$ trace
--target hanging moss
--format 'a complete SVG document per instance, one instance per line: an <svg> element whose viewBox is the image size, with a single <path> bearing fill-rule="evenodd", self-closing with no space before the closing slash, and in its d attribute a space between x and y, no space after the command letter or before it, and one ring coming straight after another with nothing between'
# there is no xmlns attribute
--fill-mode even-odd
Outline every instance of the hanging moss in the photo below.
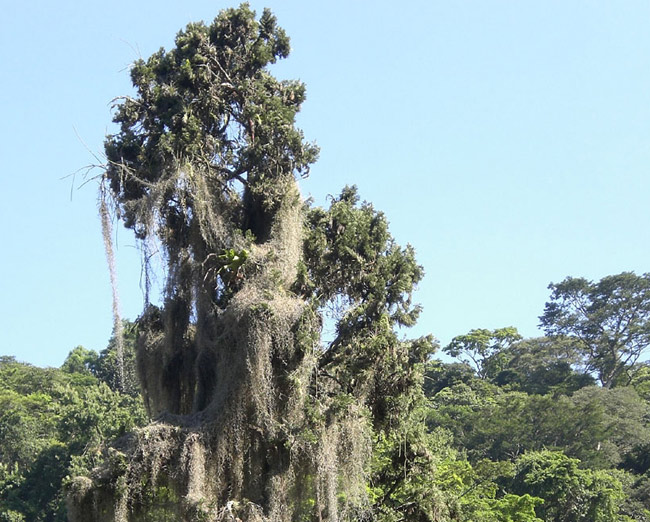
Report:
<svg viewBox="0 0 650 522"><path fill-rule="evenodd" d="M395 371L426 357L426 351L398 341L392 327L412 323L418 311L410 308L410 291L422 275L410 251L394 248L383 217L367 206L359 211L352 188L337 206L357 229L355 252L331 236L334 213L308 213L294 178L305 174L318 152L293 124L304 97L304 86L298 82L277 81L265 67L288 54L288 39L267 10L258 21L247 5L222 12L211 25L191 24L177 36L175 48L134 64L131 74L137 94L118 103L115 119L121 130L106 141L107 164L102 186L116 213L141 241L145 271L149 270L150 252L160 250L166 263L164 299L160 307L147 303L138 323L137 363L144 401L154 422L106 449L105 464L70 482L69 498L71 522L182 520L290 522L300 520L358 520L370 517L367 486L374 427L385 425L392 414L374 395L384 375L381 364ZM320 340L324 309L337 296L352 307L339 320L337 340L325 347ZM397 392L408 385L391 375L386 386ZM340 273L348 250L358 267Z"/></svg>

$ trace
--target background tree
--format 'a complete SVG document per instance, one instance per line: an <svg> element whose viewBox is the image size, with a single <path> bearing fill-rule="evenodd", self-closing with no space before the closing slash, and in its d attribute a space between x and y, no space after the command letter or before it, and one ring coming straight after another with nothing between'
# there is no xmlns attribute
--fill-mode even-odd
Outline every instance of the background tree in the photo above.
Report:
<svg viewBox="0 0 650 522"><path fill-rule="evenodd" d="M467 334L454 337L450 343L442 349L451 356L456 357L474 367L478 376L483 379L489 375L494 376L501 370L505 363L502 354L511 344L523 338L514 327L506 327L494 330L480 329L473 329Z"/></svg>
<svg viewBox="0 0 650 522"><path fill-rule="evenodd" d="M532 394L544 395L550 393L558 393L569 394L583 387L595 384L595 379L590 375L577 370L581 361L581 352L575 340L568 338L557 338L543 337L522 340L514 343L499 354L500 371L493 376L493 382L500 386L506 386Z"/></svg>
<svg viewBox="0 0 650 522"><path fill-rule="evenodd" d="M62 369L50 368L42 369L7 358L0 359L0 520L43 522L47 521L60 522L67 520L63 485L71 469L88 466L96 462L102 445L144 423L146 417L141 400L114 392L95 378L84 364L76 365L85 356L95 353L77 346L71 353Z"/></svg>
<svg viewBox="0 0 650 522"><path fill-rule="evenodd" d="M520 457L517 462L517 473L513 481L515 491L524 491L545 500L534 508L541 520L552 520L558 522L606 522L619 521L632 521L620 513L624 498L623 486L618 473L611 471L599 471L581 469L579 460L570 458L560 452L540 451L529 453Z"/></svg>
<svg viewBox="0 0 650 522"><path fill-rule="evenodd" d="M133 397L140 397L140 386L137 375L136 364L136 354L137 324L124 319L119 334L122 338L121 347L121 360L119 354L117 336L115 331L109 340L107 347L98 354L96 351L79 346L71 351L61 367L62 371L72 374L83 375L92 375L109 386L113 391L127 394Z"/></svg>
<svg viewBox="0 0 650 522"><path fill-rule="evenodd" d="M99 357L96 351L87 349L82 346L77 346L69 353L61 368L62 371L73 374L85 374L92 375L96 366Z"/></svg>
<svg viewBox="0 0 650 522"><path fill-rule="evenodd" d="M550 301L546 303L544 314L540 317L541 325L549 336L570 336L580 344L586 371L595 373L602 386L609 388L617 384L623 378L626 385L631 379L624 374L634 367L640 356L650 343L650 273L638 276L631 272L626 272L616 275L608 276L595 283L582 278L569 277L560 283L548 286L552 291Z"/></svg>

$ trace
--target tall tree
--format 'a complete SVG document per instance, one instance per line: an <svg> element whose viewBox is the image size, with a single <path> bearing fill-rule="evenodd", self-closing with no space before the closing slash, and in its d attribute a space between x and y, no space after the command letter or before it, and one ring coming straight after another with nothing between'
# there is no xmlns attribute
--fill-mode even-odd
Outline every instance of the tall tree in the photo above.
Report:
<svg viewBox="0 0 650 522"><path fill-rule="evenodd" d="M146 266L154 243L167 262L163 306L148 304L138 321L137 364L143 395L150 414L158 420L107 452L104 467L72 481L69 494L71 520L217 520L270 521L363 519L373 510L367 495L368 472L373 435L400 427L400 415L413 407L423 364L434 347L430 338L411 341L398 340L395 328L414 324L420 309L411 305L411 291L423 275L411 248L401 249L392 241L385 218L368 204L359 204L355 189L345 189L328 210L306 208L297 189L296 177L306 174L318 151L293 124L306 94L302 82L275 80L266 67L289 54L289 40L268 9L258 19L246 4L222 12L212 24L194 23L178 34L173 50L162 50L132 66L131 75L137 94L119 101L114 119L120 131L106 140L107 165L101 180L103 208L112 210L141 242ZM335 340L326 343L320 340L323 310L337 308Z"/></svg>
<svg viewBox="0 0 650 522"><path fill-rule="evenodd" d="M493 330L483 329L474 329L466 334L454 337L450 343L442 350L453 357L457 357L462 361L469 364L475 369L478 376L483 379L489 376L493 377L501 370L507 361L501 359L500 355L515 342L522 339L515 327L505 327Z"/></svg>
<svg viewBox="0 0 650 522"><path fill-rule="evenodd" d="M650 344L650 273L638 276L630 271L606 277L595 283L582 278L567 277L564 281L548 286L552 291L550 301L546 303L544 314L540 317L541 325L548 335L573 337L579 343L583 355L585 370L595 373L602 386L609 388L617 384L627 371L634 367L642 353Z"/></svg>

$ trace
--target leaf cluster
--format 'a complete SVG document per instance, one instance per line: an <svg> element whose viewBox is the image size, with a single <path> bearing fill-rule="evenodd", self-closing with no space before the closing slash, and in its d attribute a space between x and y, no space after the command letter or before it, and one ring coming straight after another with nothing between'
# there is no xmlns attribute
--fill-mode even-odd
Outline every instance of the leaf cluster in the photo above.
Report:
<svg viewBox="0 0 650 522"><path fill-rule="evenodd" d="M413 392L420 390L423 364L435 349L434 340L429 337L413 340L399 340L396 329L414 325L421 308L411 302L414 289L423 276L422 267L416 263L413 247L400 248L389 234L387 218L368 203L360 203L356 187L345 187L338 197L332 198L329 209L311 208L306 209L304 255L294 291L308 300L324 317L325 322L333 325L336 337L323 345L319 361L320 373L338 384L340 391L364 398L370 406L376 428L387 424L413 399Z"/></svg>

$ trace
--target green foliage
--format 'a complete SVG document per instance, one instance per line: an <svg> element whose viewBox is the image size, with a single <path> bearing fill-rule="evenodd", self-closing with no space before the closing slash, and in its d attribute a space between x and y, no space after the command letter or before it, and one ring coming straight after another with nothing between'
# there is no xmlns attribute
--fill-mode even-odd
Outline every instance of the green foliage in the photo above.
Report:
<svg viewBox="0 0 650 522"><path fill-rule="evenodd" d="M136 364L136 341L138 333L136 323L123 319L122 324L123 374L123 389L120 389L120 366L118 358L117 340L114 334L110 338L107 347L98 354L93 350L88 350L79 345L71 351L61 367L62 371L72 375L76 379L93 376L106 384L111 390L135 397L140 396L140 387L137 375ZM90 379L88 383L95 383L94 379Z"/></svg>
<svg viewBox="0 0 650 522"><path fill-rule="evenodd" d="M620 472L620 477L623 484L625 496L625 501L622 510L623 514L629 517L629 519L639 522L650 522L650 477L647 472L641 476L630 473Z"/></svg>
<svg viewBox="0 0 650 522"><path fill-rule="evenodd" d="M583 387L595 384L595 380L588 374L578 372L573 368L580 363L580 351L576 342L568 338L549 338L543 337L523 340L515 343L507 348L498 355L501 363L500 371L493 376L493 383L532 394L544 395L551 393L570 394Z"/></svg>
<svg viewBox="0 0 650 522"><path fill-rule="evenodd" d="M604 470L581 469L579 460L570 458L560 452L542 451L523 454L517 461L517 472L513 481L514 491L523 490L544 499L544 503L536 508L538 515L544 520L551 520L559 522L609 522L626 520L619 514L624 498L623 486L616 473Z"/></svg>
<svg viewBox="0 0 650 522"><path fill-rule="evenodd" d="M95 369L98 363L98 354L93 350L88 350L81 346L76 346L69 354L61 367L61 370L67 373L89 374L87 375L95 374Z"/></svg>
<svg viewBox="0 0 650 522"><path fill-rule="evenodd" d="M475 381L469 384L459 383L443 389L433 396L428 421L430 425L450 429L455 437L455 447L464 449L473 461L485 458L496 460L513 459L525 452L549 448L558 449L594 468L603 469L618 466L642 444L647 444L650 434L647 419L650 412L648 405L630 388L607 389L596 387L581 388L571 396L559 395L530 395L520 392L505 391L495 386Z"/></svg>
<svg viewBox="0 0 650 522"><path fill-rule="evenodd" d="M493 330L481 329L475 329L464 335L454 337L449 344L442 350L453 357L459 357L461 361L472 365L480 378L486 378L495 375L502 370L505 363L502 356L504 351L514 343L523 338L513 326Z"/></svg>
<svg viewBox="0 0 650 522"><path fill-rule="evenodd" d="M61 369L41 369L4 357L0 363L0 520L63 521L67 519L64 504L63 483L73 460L91 467L93 458L98 458L102 444L145 422L141 400L118 394L92 376L87 360L94 361L93 353L78 347L73 350Z"/></svg>
<svg viewBox="0 0 650 522"><path fill-rule="evenodd" d="M561 378L546 385L537 381L543 367L576 360L575 344L549 339L535 339L517 342L505 350L506 370L516 371L517 378L506 384L494 379L498 385L479 378L467 366L433 361L428 364L425 389L430 400L427 421L431 429L447 429L453 434L452 446L461 454L466 454L469 460L456 459L444 465L448 472L440 489L446 492L478 481L476 473L485 464L512 463L512 473L505 469L484 484L494 489L494 501L483 491L479 497L473 499L471 487L460 503L462 513L458 520L495 520L499 502L515 501L507 496L513 494L523 499L526 495L539 498L531 505L539 519L558 521L647 521L650 507L649 481L643 476L650 466L648 459L650 404L637 393L634 386L609 388L575 385L586 377L572 370L564 372ZM642 365L633 382L639 390L644 391L645 376ZM545 394L527 393L539 390Z"/></svg>
<svg viewBox="0 0 650 522"><path fill-rule="evenodd" d="M440 459L440 454L446 450L446 436L443 431L427 434L421 422L412 416L403 423L401 431L379 432L374 443L369 492L371 501L378 520L387 522L401 519L429 521L437 520L439 514L447 511L445 497L442 491L434 485L433 481L436 473L436 464Z"/></svg>
<svg viewBox="0 0 650 522"><path fill-rule="evenodd" d="M439 454L445 451L447 437L443 431L428 434L424 423L425 401L422 389L425 363L437 347L431 336L407 341L397 338L396 328L414 325L421 308L412 304L412 292L424 274L411 247L399 248L391 237L385 217L368 203L361 203L355 187L346 187L337 198L332 198L329 209L307 208L303 263L293 290L309 301L335 328L334 339L325 344L318 364L320 375L329 380L349 401L363 400L370 410L374 432L374 439L369 494L377 520L439 520L439 511L444 510L444 495L431 484Z"/></svg>
<svg viewBox="0 0 650 522"><path fill-rule="evenodd" d="M442 349L449 355L459 359L466 368L472 368L478 377L508 389L524 391L530 394L540 394L555 393L570 394L582 387L592 385L596 382L590 375L576 370L582 359L581 349L576 340L565 337L523 339L513 327L492 330L480 329L471 330L468 334L455 337L450 344ZM442 371L449 372L452 368L448 366ZM456 366L455 372L461 371L461 366ZM462 378L467 381L467 376Z"/></svg>
<svg viewBox="0 0 650 522"><path fill-rule="evenodd" d="M308 210L306 223L307 233L304 250L304 269L297 283L297 291L310 298L320 307L330 305L340 318L338 329L339 336L351 336L374 323L380 323L384 314L390 322L400 326L413 326L419 315L421 307L412 305L411 297L414 288L423 276L423 268L416 263L414 249L409 244L404 250L395 243L388 230L388 223L383 213L375 211L371 204L364 202L360 204L356 187L345 187L339 196L331 199L330 209L315 208Z"/></svg>
<svg viewBox="0 0 650 522"><path fill-rule="evenodd" d="M635 371L633 372L630 384L645 401L650 401L650 364L647 362L638 364Z"/></svg>
<svg viewBox="0 0 650 522"><path fill-rule="evenodd" d="M11 510L7 510L9 511L4 511L0 512L0 522L25 522L25 517L21 513Z"/></svg>
<svg viewBox="0 0 650 522"><path fill-rule="evenodd" d="M595 283L582 278L569 277L560 283L548 286L552 291L550 301L546 303L544 314L539 318L548 335L567 336L574 338L580 345L586 371L595 373L603 386L609 388L621 383L628 384L630 379L624 373L633 366L650 343L650 273L638 276L631 272L626 272L606 277Z"/></svg>
<svg viewBox="0 0 650 522"><path fill-rule="evenodd" d="M492 506L492 510L499 522L541 522L543 519L537 518L535 508L544 502L543 499L526 494L521 495L516 495L509 493L500 498L495 500Z"/></svg>
<svg viewBox="0 0 650 522"><path fill-rule="evenodd" d="M416 261L413 249L409 246L403 249L396 245L389 232L385 216L367 203L360 204L355 187L346 187L337 198L333 198L329 210L318 208L307 210L304 258L294 290L311 301L312 305L335 322L335 338L324 346L324 352L319 361L320 372L339 383L344 392L367 397L376 429L399 424L397 418L412 407L414 391L420 390L424 364L437 347L431 337L408 341L399 340L395 331L397 327L414 325L421 308L412 304L412 292L424 273Z"/></svg>
<svg viewBox="0 0 650 522"><path fill-rule="evenodd" d="M465 460L446 460L439 467L435 481L444 492L453 499L452 519L457 520L495 522L517 521L526 522L542 522L536 516L535 507L543 502L541 498L534 497L526 493L522 495L516 495L512 493L505 493L499 483L511 478L514 472L514 466L507 462L494 462L486 460L480 461L473 466Z"/></svg>
<svg viewBox="0 0 650 522"><path fill-rule="evenodd" d="M568 449L567 453L578 458L592 468L602 468L617 467L640 445L650 445L650 427L647 422L650 417L650 404L642 400L631 387L610 389L598 387L588 387L580 390L571 397L572 408L563 419L566 431L566 441L572 436L576 439L571 445L567 444Z"/></svg>

